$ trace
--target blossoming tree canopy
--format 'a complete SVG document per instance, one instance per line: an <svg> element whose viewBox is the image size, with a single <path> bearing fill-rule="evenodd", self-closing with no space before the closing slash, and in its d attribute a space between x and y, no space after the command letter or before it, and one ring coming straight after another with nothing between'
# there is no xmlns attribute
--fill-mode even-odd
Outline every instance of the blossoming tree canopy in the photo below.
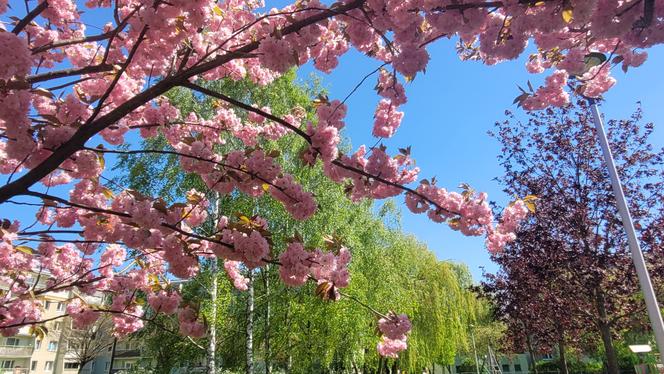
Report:
<svg viewBox="0 0 664 374"><path fill-rule="evenodd" d="M54 290L75 289L83 294L103 291L113 296L111 305L100 310L80 300L70 303L67 312L80 326L92 323L100 312L112 313L118 335L139 330L146 314L134 291L141 290L154 311L178 315L182 333L199 336L205 332L194 307L183 304L177 294L163 286L168 276L188 278L197 273L200 257L223 258L225 270L239 289L247 287L239 269L260 267L269 262L280 264L282 281L294 287L310 280L319 283L318 293L326 299L336 300L349 281L350 250L335 242L328 250L312 249L296 238L280 256L272 251L269 223L259 217L216 220L217 234L203 237L195 229L208 219L211 196L237 191L256 197L266 194L281 202L294 219L305 220L317 212L316 198L281 168L275 154L261 148L262 142L287 136L303 138L309 146L301 154L303 165L321 162L328 177L347 186L351 199L386 198L405 193L407 208L469 235L485 235L489 251L500 251L527 212L527 202L516 201L496 220L484 195L467 188L460 192L446 191L433 180L421 179L407 148L392 154L384 147L360 147L350 155L338 150L347 108L341 100L318 99L315 121L307 121L297 109L282 117L201 86L199 80L246 79L265 85L291 68L310 62L325 74L335 69L341 56L352 48L377 61L377 106L371 132L378 138L392 137L398 130L403 114L398 107L407 101L403 81L412 80L428 66L427 46L441 38L457 38L460 57L493 64L520 56L532 39L539 49L526 66L532 73L551 72L544 86L521 94L518 102L529 110L568 103L567 84L587 96L597 97L614 85L610 65L638 66L646 59L643 50L664 40L664 1L660 0L399 0L346 0L329 5L314 1L297 1L281 9L266 9L261 1L163 0L44 0L12 3L0 0L4 31L0 35L0 172L7 175L7 183L0 188L0 203L3 207L20 197L31 198L37 218L47 229L30 231L31 222L3 221L0 233L0 278L9 289L0 295L0 329L7 336L22 326L41 322L41 308L35 296ZM105 153L132 152L119 148L130 131L147 138L163 135L186 172L199 174L209 190L191 192L169 207L161 199L126 190L115 195L104 185ZM218 99L217 111L211 119L177 110L163 94L178 86ZM379 352L390 357L405 348L409 323L404 315L381 314ZM89 7L108 17L100 31L88 29L80 14ZM246 146L223 155L217 147L234 137ZM50 279L44 286L35 287L33 272L48 271ZM84 240L65 240L57 235L79 231ZM58 184L71 187L68 197L52 192ZM38 241L36 249L21 244Z"/></svg>

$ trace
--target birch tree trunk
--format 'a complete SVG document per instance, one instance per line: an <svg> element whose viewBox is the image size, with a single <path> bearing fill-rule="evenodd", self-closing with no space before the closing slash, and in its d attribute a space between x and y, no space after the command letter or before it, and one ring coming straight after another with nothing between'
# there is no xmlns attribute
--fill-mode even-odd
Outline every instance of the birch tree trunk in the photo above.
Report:
<svg viewBox="0 0 664 374"><path fill-rule="evenodd" d="M270 337L271 328L270 319L270 293L269 270L269 265L266 265L263 272L263 276L265 291L265 305L266 303L265 312L265 374L272 374L271 354Z"/></svg>
<svg viewBox="0 0 664 374"><path fill-rule="evenodd" d="M246 336L246 374L253 374L254 368L253 345L253 330L254 308L254 296L253 273L249 270L247 277L249 279L247 292L248 296L247 301L247 313Z"/></svg>
<svg viewBox="0 0 664 374"><path fill-rule="evenodd" d="M209 331L209 339L207 349L207 374L216 374L216 330L217 310L218 278L217 274L218 266L218 260L214 259L211 266L212 280L210 292L212 307L210 318Z"/></svg>
<svg viewBox="0 0 664 374"><path fill-rule="evenodd" d="M212 280L210 290L210 294L212 306L211 315L211 322L209 328L209 339L207 349L207 360L206 365L208 374L216 374L216 337L217 329L216 329L218 302L218 259L215 258L212 262L211 266ZM216 222L218 223L221 216L220 205L220 197L219 193L216 193L215 206L215 210Z"/></svg>

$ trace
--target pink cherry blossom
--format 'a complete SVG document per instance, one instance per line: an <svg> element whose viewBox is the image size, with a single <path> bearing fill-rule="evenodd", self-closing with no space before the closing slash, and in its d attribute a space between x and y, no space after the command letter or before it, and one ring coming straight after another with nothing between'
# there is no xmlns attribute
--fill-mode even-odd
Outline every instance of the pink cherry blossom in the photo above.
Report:
<svg viewBox="0 0 664 374"><path fill-rule="evenodd" d="M75 328L79 329L83 329L89 326L96 321L100 317L100 313L96 311L82 302L81 299L74 299L68 303L66 310L68 315L72 318L73 322Z"/></svg>
<svg viewBox="0 0 664 374"><path fill-rule="evenodd" d="M180 295L174 292L169 293L165 291L160 291L159 293L152 295L148 296L148 302L151 308L156 312L160 312L169 315L175 313L181 301Z"/></svg>
<svg viewBox="0 0 664 374"><path fill-rule="evenodd" d="M407 344L405 340L401 340L397 339L396 340L390 339L385 336L383 336L377 346L377 350L380 355L384 357L397 358L399 353L407 349Z"/></svg>
<svg viewBox="0 0 664 374"><path fill-rule="evenodd" d="M400 126L404 113L397 111L395 106L387 99L381 100L376 109L374 116L375 120L373 130L373 136L380 137L388 138L394 135L396 129Z"/></svg>
<svg viewBox="0 0 664 374"><path fill-rule="evenodd" d="M241 291L246 291L248 288L249 279L241 275L239 267L240 263L237 261L224 260L224 268L228 276L232 281L235 288Z"/></svg>
<svg viewBox="0 0 664 374"><path fill-rule="evenodd" d="M282 280L286 285L294 287L300 286L306 282L309 276L312 256L309 252L305 251L302 243L294 242L288 244L287 249L279 257L280 264L279 273Z"/></svg>

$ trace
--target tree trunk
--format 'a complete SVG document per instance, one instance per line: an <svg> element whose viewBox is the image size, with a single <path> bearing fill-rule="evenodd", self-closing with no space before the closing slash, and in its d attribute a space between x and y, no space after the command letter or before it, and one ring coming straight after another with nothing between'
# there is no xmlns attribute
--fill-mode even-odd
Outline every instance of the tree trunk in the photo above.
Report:
<svg viewBox="0 0 664 374"><path fill-rule="evenodd" d="M610 324L607 315L605 303L605 296L602 290L599 287L595 289L595 298L598 315L597 325L601 336L605 351L607 364L607 374L619 374L619 369L616 351L613 344Z"/></svg>
<svg viewBox="0 0 664 374"><path fill-rule="evenodd" d="M118 338L114 337L111 354L109 367L108 372L108 374L111 374L112 372L115 358L116 352L117 339Z"/></svg>
<svg viewBox="0 0 664 374"><path fill-rule="evenodd" d="M211 266L212 280L210 292L212 307L210 319L211 319L209 327L209 339L207 349L207 374L216 374L216 333L217 311L218 278L217 274L218 266L218 259L213 259Z"/></svg>
<svg viewBox="0 0 664 374"><path fill-rule="evenodd" d="M353 369L353 373L356 374L360 374L359 368L358 368L356 363L354 359L351 362L352 367Z"/></svg>
<svg viewBox="0 0 664 374"><path fill-rule="evenodd" d="M216 360L217 328L216 330L218 303L218 259L212 259L211 267L212 279L210 293L210 297L212 305L211 316L211 322L209 328L209 339L207 349L207 360L206 365L208 374L216 374ZM220 203L221 198L219 193L216 192L214 212L216 219L216 223L218 224L221 216Z"/></svg>
<svg viewBox="0 0 664 374"><path fill-rule="evenodd" d="M530 360L531 370L534 374L538 374L532 343L532 339L530 334L526 334L526 340L528 352Z"/></svg>
<svg viewBox="0 0 664 374"><path fill-rule="evenodd" d="M77 372L77 374L81 374L83 368L86 364L90 362L90 360L86 360L88 361L79 361L79 366Z"/></svg>
<svg viewBox="0 0 664 374"><path fill-rule="evenodd" d="M266 298L265 303L266 304L265 309L265 374L272 374L271 352L270 339L270 332L271 328L270 321L270 294L269 271L269 265L266 265L263 273L264 277L265 297Z"/></svg>
<svg viewBox="0 0 664 374"><path fill-rule="evenodd" d="M246 336L246 374L253 374L253 328L254 306L254 295L253 274L250 269L247 278L249 279L248 286L247 313Z"/></svg>
<svg viewBox="0 0 664 374"><path fill-rule="evenodd" d="M292 357L291 350L292 352L291 339L291 331L290 308L290 303L287 303L284 320L287 327L287 350L286 373L290 374L292 369ZM285 298L288 298L288 288L285 291Z"/></svg>
<svg viewBox="0 0 664 374"><path fill-rule="evenodd" d="M559 363L560 373L563 374L569 374L567 364L565 352L565 348L564 333L563 329L559 326L558 352L559 350Z"/></svg>

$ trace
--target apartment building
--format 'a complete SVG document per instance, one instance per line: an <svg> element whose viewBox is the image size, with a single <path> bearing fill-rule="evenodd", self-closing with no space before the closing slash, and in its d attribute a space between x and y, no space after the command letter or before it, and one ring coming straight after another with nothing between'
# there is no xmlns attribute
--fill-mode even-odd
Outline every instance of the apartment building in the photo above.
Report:
<svg viewBox="0 0 664 374"><path fill-rule="evenodd" d="M145 357L139 342L135 340L129 340L125 341L117 341L116 348L113 358L113 367L110 373L111 374L121 373L131 371L131 370L143 367L149 364L149 359Z"/></svg>
<svg viewBox="0 0 664 374"><path fill-rule="evenodd" d="M54 319L43 324L45 335L39 338L32 333L29 326L22 327L15 336L7 337L0 336L0 374L76 374L79 370L79 366L76 352L79 348L67 341L74 331L69 317L55 318L65 314L68 301L76 297L82 297L90 304L102 304L102 296L91 297L78 295L72 290L56 292L49 292L39 296L42 302L43 308L42 319L47 320ZM34 279L39 282L37 288L44 285L49 278L48 274L42 273L39 277L35 272ZM92 374L93 361L85 366L81 372L85 374ZM0 289L7 289L5 285L0 284Z"/></svg>
<svg viewBox="0 0 664 374"><path fill-rule="evenodd" d="M0 373L5 374L15 373L18 374L27 374L30 365L34 347L32 337L25 334L22 331L14 337L4 338L0 342Z"/></svg>

